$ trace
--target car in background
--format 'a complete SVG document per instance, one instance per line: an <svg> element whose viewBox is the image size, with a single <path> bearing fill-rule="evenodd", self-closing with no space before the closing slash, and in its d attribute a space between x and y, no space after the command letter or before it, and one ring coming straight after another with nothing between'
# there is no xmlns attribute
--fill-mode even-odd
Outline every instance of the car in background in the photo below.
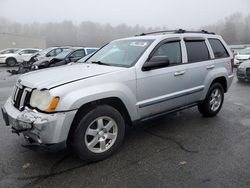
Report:
<svg viewBox="0 0 250 188"><path fill-rule="evenodd" d="M240 51L239 51L237 55L235 55L234 61L234 65L237 66L238 66L243 62L250 59L250 47L248 47L244 49Z"/></svg>
<svg viewBox="0 0 250 188"><path fill-rule="evenodd" d="M41 50L39 49L31 48L27 48L25 49L21 49L17 51L14 53L1 54L0 57L0 64L7 64L9 66L14 66L18 63L21 63L25 61L29 61L32 56L32 54L33 54Z"/></svg>
<svg viewBox="0 0 250 188"><path fill-rule="evenodd" d="M41 51L40 52L33 55L30 60L29 63L33 63L37 61L41 60L48 57L54 57L56 56L66 49L68 49L71 47L51 47L47 48Z"/></svg>
<svg viewBox="0 0 250 188"><path fill-rule="evenodd" d="M31 68L31 70L43 69L44 68L53 67L58 66L65 65L71 62L75 62L79 60L85 56L91 54L97 50L99 48L75 47L71 47L73 48L66 49L55 57L51 57L45 58L34 63L33 64Z"/></svg>
<svg viewBox="0 0 250 188"><path fill-rule="evenodd" d="M16 52L17 51L21 49L17 48L6 48L8 49L4 49L0 51L0 54L11 54Z"/></svg>
<svg viewBox="0 0 250 188"><path fill-rule="evenodd" d="M248 61L245 61L238 66L236 73L237 77L240 82L246 81L250 81L250 60L246 60Z"/></svg>

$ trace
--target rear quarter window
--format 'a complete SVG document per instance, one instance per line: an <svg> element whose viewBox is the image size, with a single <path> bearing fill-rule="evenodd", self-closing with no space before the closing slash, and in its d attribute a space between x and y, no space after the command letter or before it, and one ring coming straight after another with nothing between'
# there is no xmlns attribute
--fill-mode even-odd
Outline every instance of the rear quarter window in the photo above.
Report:
<svg viewBox="0 0 250 188"><path fill-rule="evenodd" d="M224 58L229 57L229 54L224 46L219 39L208 39L213 51L215 58Z"/></svg>
<svg viewBox="0 0 250 188"><path fill-rule="evenodd" d="M203 61L209 60L210 58L209 52L207 46L204 39L204 41L199 41L193 40L195 41L185 41L186 48L187 50L188 62L191 63Z"/></svg>

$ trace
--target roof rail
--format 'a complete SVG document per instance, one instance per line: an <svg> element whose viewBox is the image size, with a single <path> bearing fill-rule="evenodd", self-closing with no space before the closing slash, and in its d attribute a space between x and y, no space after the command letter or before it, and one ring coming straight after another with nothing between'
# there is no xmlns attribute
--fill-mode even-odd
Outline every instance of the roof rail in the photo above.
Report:
<svg viewBox="0 0 250 188"><path fill-rule="evenodd" d="M177 29L179 30L169 30L157 31L145 33L141 33L141 34L135 36L143 36L147 35L156 34L163 33L161 34L170 33L176 34L185 33L200 33L207 34L211 34L215 35L215 33L213 32L209 32L205 30L197 31L189 31L181 29Z"/></svg>

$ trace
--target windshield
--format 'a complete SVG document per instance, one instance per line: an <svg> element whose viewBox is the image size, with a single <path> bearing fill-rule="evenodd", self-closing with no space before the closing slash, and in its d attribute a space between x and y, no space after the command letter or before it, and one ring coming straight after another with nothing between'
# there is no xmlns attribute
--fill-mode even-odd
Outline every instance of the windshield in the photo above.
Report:
<svg viewBox="0 0 250 188"><path fill-rule="evenodd" d="M97 63L103 63L103 64L115 66L130 67L136 63L136 62L145 51L148 47L153 41L154 40L148 40L139 39L135 40L124 40L114 41L105 46L88 59L88 62Z"/></svg>
<svg viewBox="0 0 250 188"><path fill-rule="evenodd" d="M73 50L71 49L65 49L55 57L56 58L63 59L69 55Z"/></svg>
<svg viewBox="0 0 250 188"><path fill-rule="evenodd" d="M250 48L246 48L248 49L244 49L239 52L239 54L244 55L250 55Z"/></svg>

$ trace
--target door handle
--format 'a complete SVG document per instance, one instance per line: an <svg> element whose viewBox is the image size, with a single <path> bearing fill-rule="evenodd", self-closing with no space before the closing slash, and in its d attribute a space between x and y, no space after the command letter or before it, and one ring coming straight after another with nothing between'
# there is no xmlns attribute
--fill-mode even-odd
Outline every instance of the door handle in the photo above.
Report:
<svg viewBox="0 0 250 188"><path fill-rule="evenodd" d="M207 70L215 68L215 65L210 65L206 67L207 69Z"/></svg>
<svg viewBox="0 0 250 188"><path fill-rule="evenodd" d="M177 71L179 72L175 72L174 75L174 76L178 76L186 74L185 73L185 71Z"/></svg>

